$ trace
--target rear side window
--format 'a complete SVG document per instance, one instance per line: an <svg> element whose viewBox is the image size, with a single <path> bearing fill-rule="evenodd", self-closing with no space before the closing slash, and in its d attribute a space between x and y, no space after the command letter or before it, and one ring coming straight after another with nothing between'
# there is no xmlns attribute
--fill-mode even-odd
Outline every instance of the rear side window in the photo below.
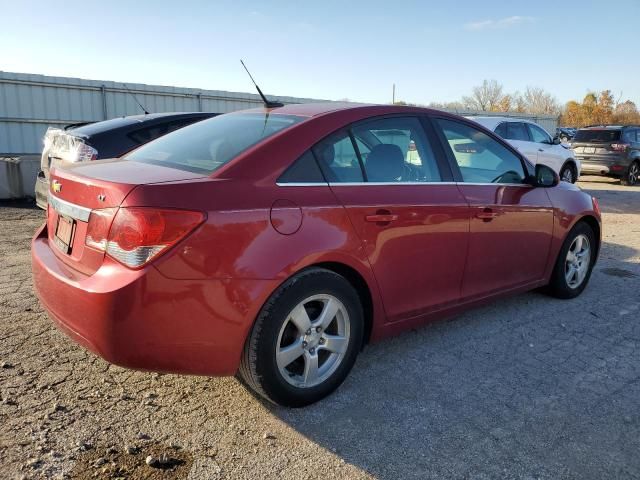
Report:
<svg viewBox="0 0 640 480"><path fill-rule="evenodd" d="M506 132L506 139L514 140L519 141L530 141L528 133L524 124L520 122L507 122Z"/></svg>
<svg viewBox="0 0 640 480"><path fill-rule="evenodd" d="M307 151L290 166L281 176L278 180L278 183L325 183L323 175L319 168L317 163L311 151Z"/></svg>
<svg viewBox="0 0 640 480"><path fill-rule="evenodd" d="M507 138L507 123L502 123L495 129L495 133L501 137L502 138Z"/></svg>
<svg viewBox="0 0 640 480"><path fill-rule="evenodd" d="M637 140L637 135L638 131L633 129L628 130L624 132L623 140L627 142L635 143Z"/></svg>
<svg viewBox="0 0 640 480"><path fill-rule="evenodd" d="M128 160L165 166L205 174L211 173L257 143L304 120L304 117L276 114L248 113L222 115L187 126L159 138L144 145L125 157Z"/></svg>
<svg viewBox="0 0 640 480"><path fill-rule="evenodd" d="M348 131L343 131L328 137L314 146L313 151L326 180L331 183L340 183L363 182L364 178L358 156Z"/></svg>
<svg viewBox="0 0 640 480"><path fill-rule="evenodd" d="M445 119L437 119L437 123L440 127L458 165L464 182L471 183L500 183L505 184L524 183L525 173L520 158L499 142L472 126L456 121Z"/></svg>
<svg viewBox="0 0 640 480"><path fill-rule="evenodd" d="M621 132L620 130L604 129L586 129L582 130L578 130L573 140L575 142L598 143L605 143L620 140Z"/></svg>

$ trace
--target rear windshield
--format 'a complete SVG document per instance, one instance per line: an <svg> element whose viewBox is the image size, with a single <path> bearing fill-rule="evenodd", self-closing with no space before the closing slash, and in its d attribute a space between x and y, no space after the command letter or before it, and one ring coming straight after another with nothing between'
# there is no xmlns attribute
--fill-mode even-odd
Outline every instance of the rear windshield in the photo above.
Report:
<svg viewBox="0 0 640 480"><path fill-rule="evenodd" d="M141 147L125 157L127 160L160 165L208 175L250 147L274 134L302 121L304 117L276 114L252 113L223 115L188 126L159 138Z"/></svg>
<svg viewBox="0 0 640 480"><path fill-rule="evenodd" d="M620 130L611 130L607 129L593 130L578 130L573 140L575 142L582 142L605 143L620 140Z"/></svg>

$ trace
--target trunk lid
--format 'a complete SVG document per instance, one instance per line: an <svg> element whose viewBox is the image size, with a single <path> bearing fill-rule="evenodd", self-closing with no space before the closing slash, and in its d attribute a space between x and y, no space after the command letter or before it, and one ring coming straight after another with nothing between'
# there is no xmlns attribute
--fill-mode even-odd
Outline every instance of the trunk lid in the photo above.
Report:
<svg viewBox="0 0 640 480"><path fill-rule="evenodd" d="M85 241L89 219L92 210L115 208L120 206L129 193L139 185L162 183L202 178L203 175L167 167L124 160L106 160L76 165L64 169L54 168L50 173L49 207L47 217L49 242L53 251L67 265L87 275L91 274L99 268L104 258L104 252L86 246Z"/></svg>

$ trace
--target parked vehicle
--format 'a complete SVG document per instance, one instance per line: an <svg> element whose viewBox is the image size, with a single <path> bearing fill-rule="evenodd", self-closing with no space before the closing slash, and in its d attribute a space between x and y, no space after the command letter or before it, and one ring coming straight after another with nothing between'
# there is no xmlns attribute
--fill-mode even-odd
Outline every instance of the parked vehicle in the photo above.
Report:
<svg viewBox="0 0 640 480"><path fill-rule="evenodd" d="M562 144L557 137L553 138L540 126L527 120L508 117L485 116L487 117L468 117L494 132L507 141L530 160L534 164L543 164L548 166L558 173L562 181L575 183L579 177L581 169L580 163L568 146Z"/></svg>
<svg viewBox="0 0 640 480"><path fill-rule="evenodd" d="M637 185L640 181L640 126L600 125L579 129L572 142L572 148L583 167L583 171L591 175L601 175L610 177L619 178L623 185Z"/></svg>
<svg viewBox="0 0 640 480"><path fill-rule="evenodd" d="M200 113L161 113L120 117L105 121L71 124L63 129L49 128L44 139L44 147L41 158L41 170L37 176L35 188L37 206L47 209L47 199L49 188L49 170L56 165L70 165L80 162L119 157L139 146L172 131L201 120L213 117L218 114L198 112Z"/></svg>
<svg viewBox="0 0 640 480"><path fill-rule="evenodd" d="M556 136L560 139L562 143L567 143L574 137L577 130L577 129L569 127L558 127L556 130Z"/></svg>
<svg viewBox="0 0 640 480"><path fill-rule="evenodd" d="M597 200L565 181L544 164L533 165L513 147L477 123L447 113L415 107L332 104L291 105L226 114L184 128L144 145L125 157L51 171L52 191L46 222L31 242L34 289L52 319L73 339L112 363L136 369L207 375L240 375L246 384L271 401L287 406L304 406L325 397L344 381L363 345L504 295L542 287L558 298L576 298L586 287L601 245L601 222Z"/></svg>

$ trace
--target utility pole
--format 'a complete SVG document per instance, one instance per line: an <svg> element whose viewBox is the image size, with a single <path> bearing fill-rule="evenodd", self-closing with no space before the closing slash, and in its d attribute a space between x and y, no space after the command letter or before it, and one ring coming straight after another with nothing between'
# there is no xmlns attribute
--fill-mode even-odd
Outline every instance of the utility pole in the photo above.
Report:
<svg viewBox="0 0 640 480"><path fill-rule="evenodd" d="M393 83L392 92L392 104L395 104L395 83Z"/></svg>

